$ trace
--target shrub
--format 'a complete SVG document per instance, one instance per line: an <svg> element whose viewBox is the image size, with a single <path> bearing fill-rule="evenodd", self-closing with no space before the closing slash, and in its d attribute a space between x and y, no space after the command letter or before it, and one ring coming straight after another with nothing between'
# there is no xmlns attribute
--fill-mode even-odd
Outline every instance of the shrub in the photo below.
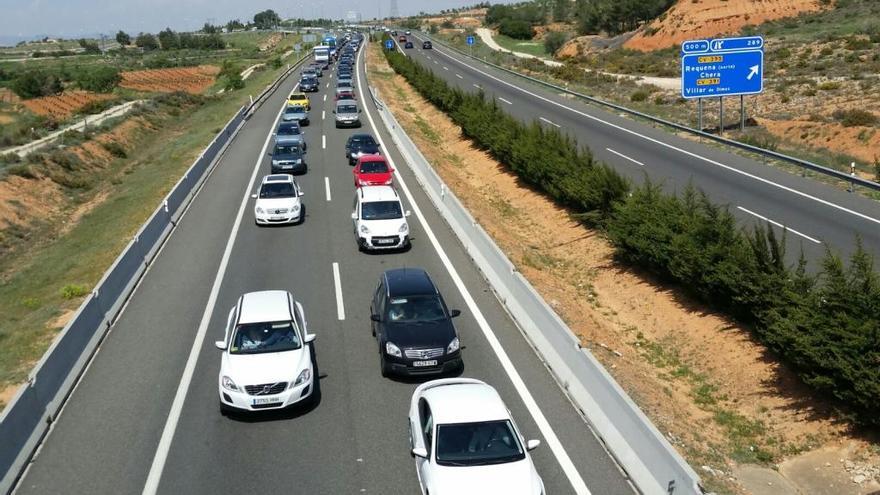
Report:
<svg viewBox="0 0 880 495"><path fill-rule="evenodd" d="M13 165L6 168L8 174L25 178L30 179L35 179L38 177L36 175L29 165L25 164L19 164L17 165Z"/></svg>
<svg viewBox="0 0 880 495"><path fill-rule="evenodd" d="M855 109L839 109L834 111L832 115L834 118L841 122L842 125L846 127L861 126L872 126L878 122L878 117L869 111L853 108Z"/></svg>
<svg viewBox="0 0 880 495"><path fill-rule="evenodd" d="M61 290L61 294L64 299L72 299L85 296L89 292L87 288L83 285L71 284L66 284Z"/></svg>
<svg viewBox="0 0 880 495"><path fill-rule="evenodd" d="M122 78L117 68L108 66L100 66L98 67L86 67L81 69L75 73L74 79L78 87L84 90L99 92L109 92L118 85Z"/></svg>
<svg viewBox="0 0 880 495"><path fill-rule="evenodd" d="M826 81L818 85L819 90L827 91L831 91L839 89L841 87L841 83L837 81Z"/></svg>
<svg viewBox="0 0 880 495"><path fill-rule="evenodd" d="M20 98L33 98L58 94L62 92L63 86L60 78L55 74L43 70L35 69L21 71L11 82L10 87Z"/></svg>
<svg viewBox="0 0 880 495"><path fill-rule="evenodd" d="M552 55L556 53L568 40L568 36L564 33L556 31L553 31L546 34L544 40L544 47L546 52Z"/></svg>
<svg viewBox="0 0 880 495"><path fill-rule="evenodd" d="M872 40L858 37L851 37L846 40L845 47L848 50L854 51L859 50L870 50L872 47Z"/></svg>
<svg viewBox="0 0 880 495"><path fill-rule="evenodd" d="M642 90L637 90L630 95L630 100L633 102L643 102L647 100L649 95L648 91Z"/></svg>
<svg viewBox="0 0 880 495"><path fill-rule="evenodd" d="M119 158L127 158L127 153L125 149L122 145L115 141L107 141L105 142L101 142L102 147L106 150L112 155Z"/></svg>
<svg viewBox="0 0 880 495"><path fill-rule="evenodd" d="M513 19L508 18L503 20L499 25L498 30L500 34L516 39L529 40L534 36L534 31L531 25L527 22L523 20Z"/></svg>

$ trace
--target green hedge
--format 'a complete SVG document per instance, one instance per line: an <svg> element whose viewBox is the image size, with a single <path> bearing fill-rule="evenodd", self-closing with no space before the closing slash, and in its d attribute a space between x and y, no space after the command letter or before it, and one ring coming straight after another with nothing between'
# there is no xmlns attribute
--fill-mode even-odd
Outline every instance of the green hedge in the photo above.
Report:
<svg viewBox="0 0 880 495"><path fill-rule="evenodd" d="M676 283L696 299L750 326L757 338L789 364L806 384L846 406L840 412L857 423L880 426L880 305L880 279L859 240L848 266L829 249L814 274L807 270L803 255L795 266L786 265L785 239L778 239L768 224L749 230L741 229L727 207L713 204L704 194L689 186L679 195L669 195L651 181L634 188L612 169L593 160L591 152L563 133L537 124L526 125L504 112L493 100L454 88L428 69L396 51L384 51L389 62L421 95L450 116L466 135L523 179L604 232L613 244L618 259L654 273L662 279Z"/></svg>

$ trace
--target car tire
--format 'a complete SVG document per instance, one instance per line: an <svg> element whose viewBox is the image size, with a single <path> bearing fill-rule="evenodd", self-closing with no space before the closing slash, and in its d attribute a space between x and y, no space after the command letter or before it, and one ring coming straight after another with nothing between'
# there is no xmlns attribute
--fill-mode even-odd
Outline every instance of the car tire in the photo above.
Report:
<svg viewBox="0 0 880 495"><path fill-rule="evenodd" d="M390 367L386 362L383 354L382 354L380 348L380 368L381 376L384 378L390 377L391 373Z"/></svg>

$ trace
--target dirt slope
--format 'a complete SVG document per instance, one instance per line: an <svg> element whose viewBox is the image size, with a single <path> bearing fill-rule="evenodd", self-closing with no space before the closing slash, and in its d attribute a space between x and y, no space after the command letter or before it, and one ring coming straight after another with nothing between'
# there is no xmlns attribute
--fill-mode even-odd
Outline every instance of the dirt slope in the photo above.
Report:
<svg viewBox="0 0 880 495"><path fill-rule="evenodd" d="M667 48L689 39L698 39L736 33L744 26L761 24L766 21L795 16L803 12L819 11L822 7L820 0L680 0L670 10L640 30L635 36L625 43L626 48L644 51Z"/></svg>

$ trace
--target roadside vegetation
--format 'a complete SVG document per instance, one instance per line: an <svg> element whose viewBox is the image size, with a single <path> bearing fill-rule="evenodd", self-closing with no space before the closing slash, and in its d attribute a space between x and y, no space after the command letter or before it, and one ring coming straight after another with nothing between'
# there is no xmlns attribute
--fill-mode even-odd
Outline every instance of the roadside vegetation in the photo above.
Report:
<svg viewBox="0 0 880 495"><path fill-rule="evenodd" d="M429 70L397 52L385 51L389 64L423 96L449 116L475 144L509 167L519 178L543 192L588 225L601 229L613 244L616 258L675 284L697 301L728 314L751 328L755 338L786 362L815 393L835 398L842 415L854 423L872 426L880 424L876 411L880 403L880 329L876 315L880 306L880 282L869 255L858 245L848 264L830 249L818 266L808 270L804 259L792 267L785 262L784 242L767 226L747 231L739 228L727 208L712 204L702 193L690 187L679 196L666 195L656 183L634 187L606 166L594 161L591 154L566 135L535 123L526 126L504 112L493 100L452 88Z"/></svg>

